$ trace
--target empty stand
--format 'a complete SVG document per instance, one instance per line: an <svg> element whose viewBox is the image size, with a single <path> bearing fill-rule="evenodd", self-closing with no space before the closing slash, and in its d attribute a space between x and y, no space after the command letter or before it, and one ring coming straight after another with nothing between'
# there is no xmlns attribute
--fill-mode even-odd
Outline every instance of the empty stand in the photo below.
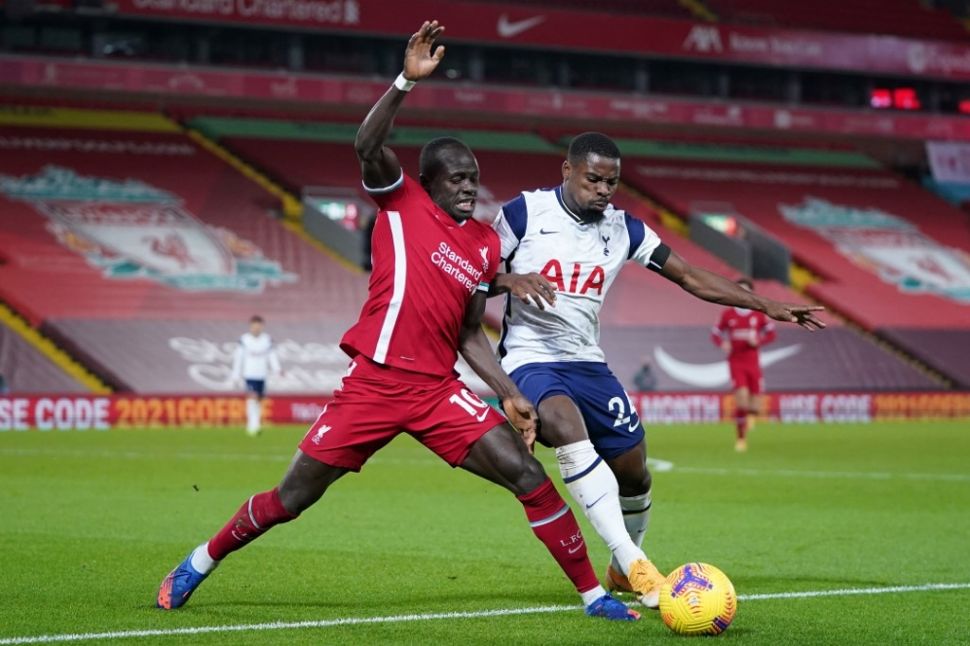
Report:
<svg viewBox="0 0 970 646"><path fill-rule="evenodd" d="M960 212L912 182L883 171L845 168L813 168L642 158L628 160L626 179L681 214L708 212L736 213L746 217L789 246L795 259L823 279L807 288L811 295L872 331L891 337L913 354L959 383L967 383L953 371L942 344L924 347L915 336L890 332L914 329L949 330L970 345L970 267L965 258L970 246L970 233Z"/></svg>
<svg viewBox="0 0 970 646"><path fill-rule="evenodd" d="M0 224L0 247L8 262L0 267L0 295L119 388L148 392L227 390L230 348L248 316L258 311L269 319L269 330L290 355L287 378L271 385L278 391L310 392L336 384L346 362L335 343L355 317L366 292L366 276L348 271L279 224L273 197L181 134L122 132L44 128L0 128L0 144L18 153L0 158L0 202L8 215ZM693 298L653 273L632 267L623 271L603 312L603 346L623 379L629 379L642 355L659 348L683 364L720 360L707 338L718 308ZM358 166L351 143L356 124L230 123L192 123L268 174L294 191L310 186L360 187ZM837 325L828 333L812 335L792 327L783 333L783 344L798 346L768 369L773 388L812 388L824 384L853 389L934 387L931 380L858 334ZM397 128L392 143L408 173L416 174L419 145L436 135L455 134L473 145L482 168L479 217L488 218L519 191L559 184L562 149L530 133L405 127ZM732 271L705 251L664 228L649 206L631 193L620 192L615 204L644 219L688 261L733 276ZM703 387L665 373L661 387L678 390ZM775 297L790 300L799 297L779 284L765 283L759 288ZM502 299L493 299L488 308L496 324L502 313ZM813 376L799 381L797 369L810 363ZM867 370L847 369L858 360ZM635 169L627 163L625 177Z"/></svg>
<svg viewBox="0 0 970 646"><path fill-rule="evenodd" d="M90 392L86 387L71 377L43 354L5 326L0 323L0 373L3 377L10 394L53 392L64 393L85 393Z"/></svg>
<svg viewBox="0 0 970 646"><path fill-rule="evenodd" d="M968 308L956 300L940 296L901 291L896 283L880 279L873 257L867 256L863 239L859 241L860 252L841 253L829 229L843 229L874 233L884 226L891 232L902 226L915 227L929 239L965 251L970 250L970 234L960 213L947 204L909 181L885 172L719 164L715 163L635 159L624 178L684 214L711 209L736 212L752 220L790 246L798 261L826 280L812 287L812 293L827 300L871 330L888 324L956 327L967 324ZM856 224L867 215L884 215L885 222L874 229Z"/></svg>
<svg viewBox="0 0 970 646"><path fill-rule="evenodd" d="M820 333L808 333L789 326L780 326L777 341L761 349L761 357L767 390L776 391L849 390L931 390L940 388L937 382L845 327L835 326ZM704 390L725 391L731 389L724 353L709 341L710 326L677 324L654 326L622 326L604 325L601 336L612 370L624 383L632 385L632 379L645 359L650 359L658 379L658 390ZM709 306L710 314L717 314L717 309Z"/></svg>
<svg viewBox="0 0 970 646"><path fill-rule="evenodd" d="M965 40L968 34L954 17L944 10L929 8L917 0L855 0L848 2L837 0L815 0L811 2L780 2L776 0L705 0L706 4L717 14L722 22L821 30L897 35L933 39Z"/></svg>
<svg viewBox="0 0 970 646"><path fill-rule="evenodd" d="M940 372L949 376L956 382L964 386L970 386L970 332L967 328L970 324L969 320L967 326L961 329L935 329L894 327L883 329L882 334L892 342L907 349L915 356Z"/></svg>
<svg viewBox="0 0 970 646"><path fill-rule="evenodd" d="M683 347L697 346L707 362L719 359L716 349L708 341L709 330L719 313L717 307L689 296L675 285L650 272L630 266L620 274L602 311L602 345L624 380L635 372L641 355L650 353L652 347L669 348L675 357ZM193 121L193 125L210 133L222 132L223 143L294 190L313 185L360 187L358 169L351 145L356 124L298 124L252 120ZM769 380L779 377L777 388L806 389L828 384L850 389L934 388L937 383L854 331L840 327L836 319L828 332L814 335L793 328L782 339L804 341L798 352L770 367ZM555 146L529 133L403 127L396 128L392 144L407 172L416 173L420 145L434 136L455 135L472 145L481 166L483 187L477 217L492 218L502 203L523 190L553 186L561 182L562 142ZM632 193L620 191L614 203L647 221L686 260L729 276L737 275L732 269L690 241L664 228L651 208ZM873 162L851 151L818 149L799 156L788 150L761 150L766 167L783 159L805 159L805 164L836 163L849 167L872 168ZM758 288L775 299L799 301L799 295L776 283L764 282ZM662 387L673 390L700 388L696 383L684 382L667 375L661 379ZM502 299L492 299L487 308L489 322L498 325L504 310ZM659 146L674 158L696 155L676 145ZM808 378L799 377L807 359L821 376ZM746 153L728 145L725 152L731 159ZM623 177L628 177L632 167L626 165ZM687 353L685 362L696 354Z"/></svg>
<svg viewBox="0 0 970 646"><path fill-rule="evenodd" d="M259 187L181 135L26 129L0 129L0 142L35 146L3 157L0 166L5 182L0 188L7 212L0 237L9 262L0 269L5 297L33 321L67 314L166 317L177 311L180 318L246 318L255 305L277 313L277 317L322 316L322 306L312 297L324 292L338 309L349 300L356 302L353 281L348 289L344 270L332 273L333 262L310 249L307 244L281 227L274 217L275 201ZM178 248L165 249L166 239L151 239L171 231L145 228L143 238L133 239L142 257L131 260L160 266L160 279L136 279L137 269L119 263L97 265L91 256L104 263L119 261L125 255L114 247L122 233L98 226L97 217L112 217L112 186L105 187L102 196L87 194L78 200L20 198L10 188L17 179L61 183L65 191L88 190L83 183L139 181L149 193L138 202L161 208L189 245L199 245L200 258L178 258ZM218 296L192 283L193 269L215 272ZM65 212L54 218L50 212L63 203L104 205L105 212ZM77 237L72 225L80 226L99 243L97 249ZM205 253L224 255L221 266L203 265ZM137 215L150 223L158 215L150 209ZM59 169L56 181L46 174L49 168Z"/></svg>
<svg viewBox="0 0 970 646"><path fill-rule="evenodd" d="M353 321L365 294L367 277L349 271L285 228L273 217L278 205L273 197L183 135L55 128L4 128L0 130L0 202L5 216L0 222L0 246L6 261L0 268L0 297L67 347L120 389L155 392L199 389L186 375L183 359L157 336L143 333L148 322L178 321L179 336L216 342L209 334L217 321L227 324L219 330L234 330L225 341L232 341L244 330L247 317L259 312L268 319L271 334L275 325L299 326L292 340L335 344L344 328Z"/></svg>

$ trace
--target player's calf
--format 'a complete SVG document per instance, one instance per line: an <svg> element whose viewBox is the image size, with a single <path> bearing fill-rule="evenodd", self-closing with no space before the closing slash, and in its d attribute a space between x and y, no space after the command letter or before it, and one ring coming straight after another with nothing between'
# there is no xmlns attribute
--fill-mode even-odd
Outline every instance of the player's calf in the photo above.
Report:
<svg viewBox="0 0 970 646"><path fill-rule="evenodd" d="M277 487L272 490L257 494L249 498L229 521L208 543L208 553L214 561L219 561L232 552L238 550L254 540L276 525L292 520L298 516L291 513L283 506Z"/></svg>
<svg viewBox="0 0 970 646"><path fill-rule="evenodd" d="M245 502L223 528L208 542L198 547L180 564L169 573L162 582L157 595L157 606L166 609L175 609L184 605L195 590L225 556L245 546L276 525L290 521L297 517L284 508L277 489L269 491L254 495Z"/></svg>

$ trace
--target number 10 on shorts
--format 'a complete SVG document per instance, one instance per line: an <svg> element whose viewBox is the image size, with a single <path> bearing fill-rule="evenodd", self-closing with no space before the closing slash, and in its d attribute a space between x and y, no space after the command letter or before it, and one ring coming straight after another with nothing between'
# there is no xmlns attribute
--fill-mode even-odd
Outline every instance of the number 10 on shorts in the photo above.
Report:
<svg viewBox="0 0 970 646"><path fill-rule="evenodd" d="M484 421L488 413L489 405L483 401L475 394L462 387L460 394L456 393L451 395L449 402L457 405L479 422Z"/></svg>

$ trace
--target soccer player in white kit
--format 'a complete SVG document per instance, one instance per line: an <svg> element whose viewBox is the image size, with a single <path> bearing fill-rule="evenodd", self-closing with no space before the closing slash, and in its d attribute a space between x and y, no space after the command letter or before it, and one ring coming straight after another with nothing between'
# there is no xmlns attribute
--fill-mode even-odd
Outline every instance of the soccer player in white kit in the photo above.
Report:
<svg viewBox="0 0 970 646"><path fill-rule="evenodd" d="M234 382L244 381L247 394L246 408L247 420L247 433L253 437L261 432L261 402L265 394L266 379L271 375L276 377L282 373L278 356L273 346L271 337L264 329L264 320L258 315L254 315L249 321L249 331L240 337L239 345L235 353L232 373Z"/></svg>
<svg viewBox="0 0 970 646"><path fill-rule="evenodd" d="M573 138L562 169L562 184L554 189L525 192L504 205L493 225L500 236L505 272L492 281L499 291L509 293L499 349L501 364L539 413L539 441L554 448L565 485L614 555L606 574L608 588L633 592L645 606L656 608L663 577L641 548L651 505L651 476L646 466L645 433L636 410L619 381L609 369L599 343L599 309L621 267L629 260L656 272L703 300L760 311L777 320L797 323L810 330L825 327L811 312L824 308L779 303L744 290L734 282L687 263L642 222L609 204L620 178L620 153L614 142L605 135L590 132Z"/></svg>

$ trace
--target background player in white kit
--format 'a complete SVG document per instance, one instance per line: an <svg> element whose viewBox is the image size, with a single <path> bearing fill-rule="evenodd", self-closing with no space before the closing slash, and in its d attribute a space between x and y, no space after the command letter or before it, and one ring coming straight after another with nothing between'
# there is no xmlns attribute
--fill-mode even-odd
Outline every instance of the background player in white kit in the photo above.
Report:
<svg viewBox="0 0 970 646"><path fill-rule="evenodd" d="M525 192L504 205L494 225L500 237L506 273L493 281L499 291L510 291L499 349L502 366L539 411L539 441L554 447L566 487L614 555L607 572L608 588L633 592L643 604L656 609L662 576L641 549L651 504L651 476L647 467L644 429L630 398L606 364L599 342L599 311L606 294L622 266L629 260L657 272L695 296L708 301L760 311L777 320L797 323L811 330L825 327L811 312L824 308L779 303L746 291L731 281L689 264L669 248L647 225L609 204L620 178L620 153L614 142L605 135L589 132L573 138L562 171L562 184L554 189Z"/></svg>
<svg viewBox="0 0 970 646"><path fill-rule="evenodd" d="M264 329L264 320L258 315L253 315L249 322L249 331L241 336L234 358L232 375L234 383L244 382L247 395L246 405L247 423L247 434L255 436L261 431L261 403L265 393L266 381L268 377L282 374L281 366L270 336Z"/></svg>

